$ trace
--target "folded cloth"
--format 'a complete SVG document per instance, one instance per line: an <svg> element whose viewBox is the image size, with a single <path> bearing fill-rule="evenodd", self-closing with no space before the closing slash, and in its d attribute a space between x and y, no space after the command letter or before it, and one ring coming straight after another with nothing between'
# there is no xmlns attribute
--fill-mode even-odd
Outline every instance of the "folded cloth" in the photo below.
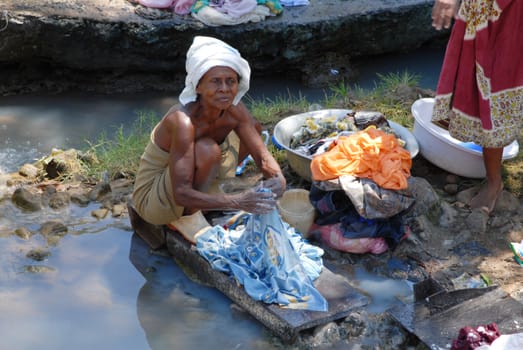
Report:
<svg viewBox="0 0 523 350"><path fill-rule="evenodd" d="M236 49L222 41L215 38L203 36L196 36L187 53L186 62L186 68L187 74L185 82L185 87L179 97L179 101L184 105L197 99L196 88L202 76L213 67L220 66L229 67L238 73L240 77L238 92L233 101L234 105L238 104L241 99L248 90L250 81L250 67L248 63L240 54Z"/></svg>
<svg viewBox="0 0 523 350"><path fill-rule="evenodd" d="M175 230L179 232L189 241L194 244L196 243L196 238L200 235L212 227L210 225L204 216L201 211L197 211L197 212L191 215L185 215L172 222L167 225L170 228Z"/></svg>

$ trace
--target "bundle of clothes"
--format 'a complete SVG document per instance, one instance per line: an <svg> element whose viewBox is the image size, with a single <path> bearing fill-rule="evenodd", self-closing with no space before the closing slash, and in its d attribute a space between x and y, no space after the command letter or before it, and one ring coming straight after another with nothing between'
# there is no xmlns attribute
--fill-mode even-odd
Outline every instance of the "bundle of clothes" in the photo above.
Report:
<svg viewBox="0 0 523 350"><path fill-rule="evenodd" d="M354 113L344 118L327 122L337 127L342 132L333 132L325 127L325 121L318 121L318 125L313 125L310 120L306 121L309 137L304 137L303 131L298 131L290 142L297 148L304 147L314 154L310 166L313 180L310 192L310 200L319 214L309 233L321 237L322 242L335 249L352 253L367 253L380 254L394 247L408 235L408 228L403 222L403 216L415 204L415 198L411 190L410 182L415 181L409 174L412 163L410 152L403 147L406 144L395 135L386 119L381 113L370 113ZM313 130L318 138L311 142L310 130Z"/></svg>
<svg viewBox="0 0 523 350"><path fill-rule="evenodd" d="M236 25L249 22L259 22L270 16L279 15L283 10L283 6L304 6L309 4L309 0L130 0L133 2L149 8L158 9L168 9L179 15L190 15L205 24L209 26Z"/></svg>

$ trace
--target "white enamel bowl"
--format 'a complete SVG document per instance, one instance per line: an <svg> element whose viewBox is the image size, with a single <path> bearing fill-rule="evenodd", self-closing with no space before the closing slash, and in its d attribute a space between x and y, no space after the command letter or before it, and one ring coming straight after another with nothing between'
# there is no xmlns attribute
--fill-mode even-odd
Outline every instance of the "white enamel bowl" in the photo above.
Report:
<svg viewBox="0 0 523 350"><path fill-rule="evenodd" d="M287 117L278 122L275 127L273 133L272 142L277 148L285 150L290 167L300 176L311 183L312 177L310 167L312 156L305 155L290 148L289 146L293 134L299 130L307 118L311 117L316 118L322 118L335 116L342 117L352 111L344 109L327 109L308 112ZM419 148L415 137L408 129L394 122L389 121L389 125L393 128L400 138L406 142L405 148L410 152L412 159L418 154Z"/></svg>

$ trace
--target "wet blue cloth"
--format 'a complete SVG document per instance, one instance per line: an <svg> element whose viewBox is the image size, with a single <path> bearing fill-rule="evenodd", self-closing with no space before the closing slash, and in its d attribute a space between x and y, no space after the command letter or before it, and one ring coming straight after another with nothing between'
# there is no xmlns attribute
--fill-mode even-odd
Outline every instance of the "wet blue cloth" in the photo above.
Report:
<svg viewBox="0 0 523 350"><path fill-rule="evenodd" d="M234 277L252 298L267 303L276 303L288 308L318 311L328 311L328 304L326 300L313 285L313 281L320 275L323 265L322 257L323 250L306 242L299 233L281 219L278 212L275 210L268 214L260 215L246 213L235 221L239 224L230 225L228 230L218 225L211 228L197 237L196 247L199 253L210 263L213 268L224 272Z"/></svg>

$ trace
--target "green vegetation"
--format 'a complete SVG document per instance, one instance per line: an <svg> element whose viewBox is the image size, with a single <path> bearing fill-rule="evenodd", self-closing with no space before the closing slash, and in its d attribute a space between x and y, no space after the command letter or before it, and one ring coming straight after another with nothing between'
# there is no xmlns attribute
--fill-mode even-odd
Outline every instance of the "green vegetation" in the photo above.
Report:
<svg viewBox="0 0 523 350"><path fill-rule="evenodd" d="M106 132L102 133L95 143L88 142L89 145L87 153L94 156L95 161L90 162L86 170L88 176L100 179L106 176L113 178L118 175L133 177L137 171L140 157L144 150L150 137L150 133L153 128L160 119L155 113L148 111L139 111L138 117L129 130L125 130L122 124L114 131L114 137L108 137Z"/></svg>
<svg viewBox="0 0 523 350"><path fill-rule="evenodd" d="M350 86L344 82L340 82L336 85L329 87L330 94L326 94L324 100L319 103L311 104L304 96L294 97L292 95L275 97L275 99L255 100L247 96L244 100L252 113L272 135L272 127L280 120L291 115L306 112L312 109L325 108L336 108L358 110L373 110L381 112L389 119L410 129L414 126L410 108L413 102L421 97L430 96L434 92L422 90L418 85L420 77L406 71L401 73L382 75L378 75L379 80L373 90L365 90L357 86ZM88 175L99 179L106 176L113 178L117 176L133 177L137 170L140 157L149 139L151 130L160 118L152 112L143 111L138 113L138 118L128 131L122 126L116 129L114 137L109 138L105 132L94 142L89 144L88 151L97 161L91 163L86 171ZM519 152L518 157L510 161L504 162L503 170L506 188L517 196L523 195L523 152ZM286 153L269 144L270 150L281 165L286 166ZM523 130L519 138L519 143L523 146Z"/></svg>

